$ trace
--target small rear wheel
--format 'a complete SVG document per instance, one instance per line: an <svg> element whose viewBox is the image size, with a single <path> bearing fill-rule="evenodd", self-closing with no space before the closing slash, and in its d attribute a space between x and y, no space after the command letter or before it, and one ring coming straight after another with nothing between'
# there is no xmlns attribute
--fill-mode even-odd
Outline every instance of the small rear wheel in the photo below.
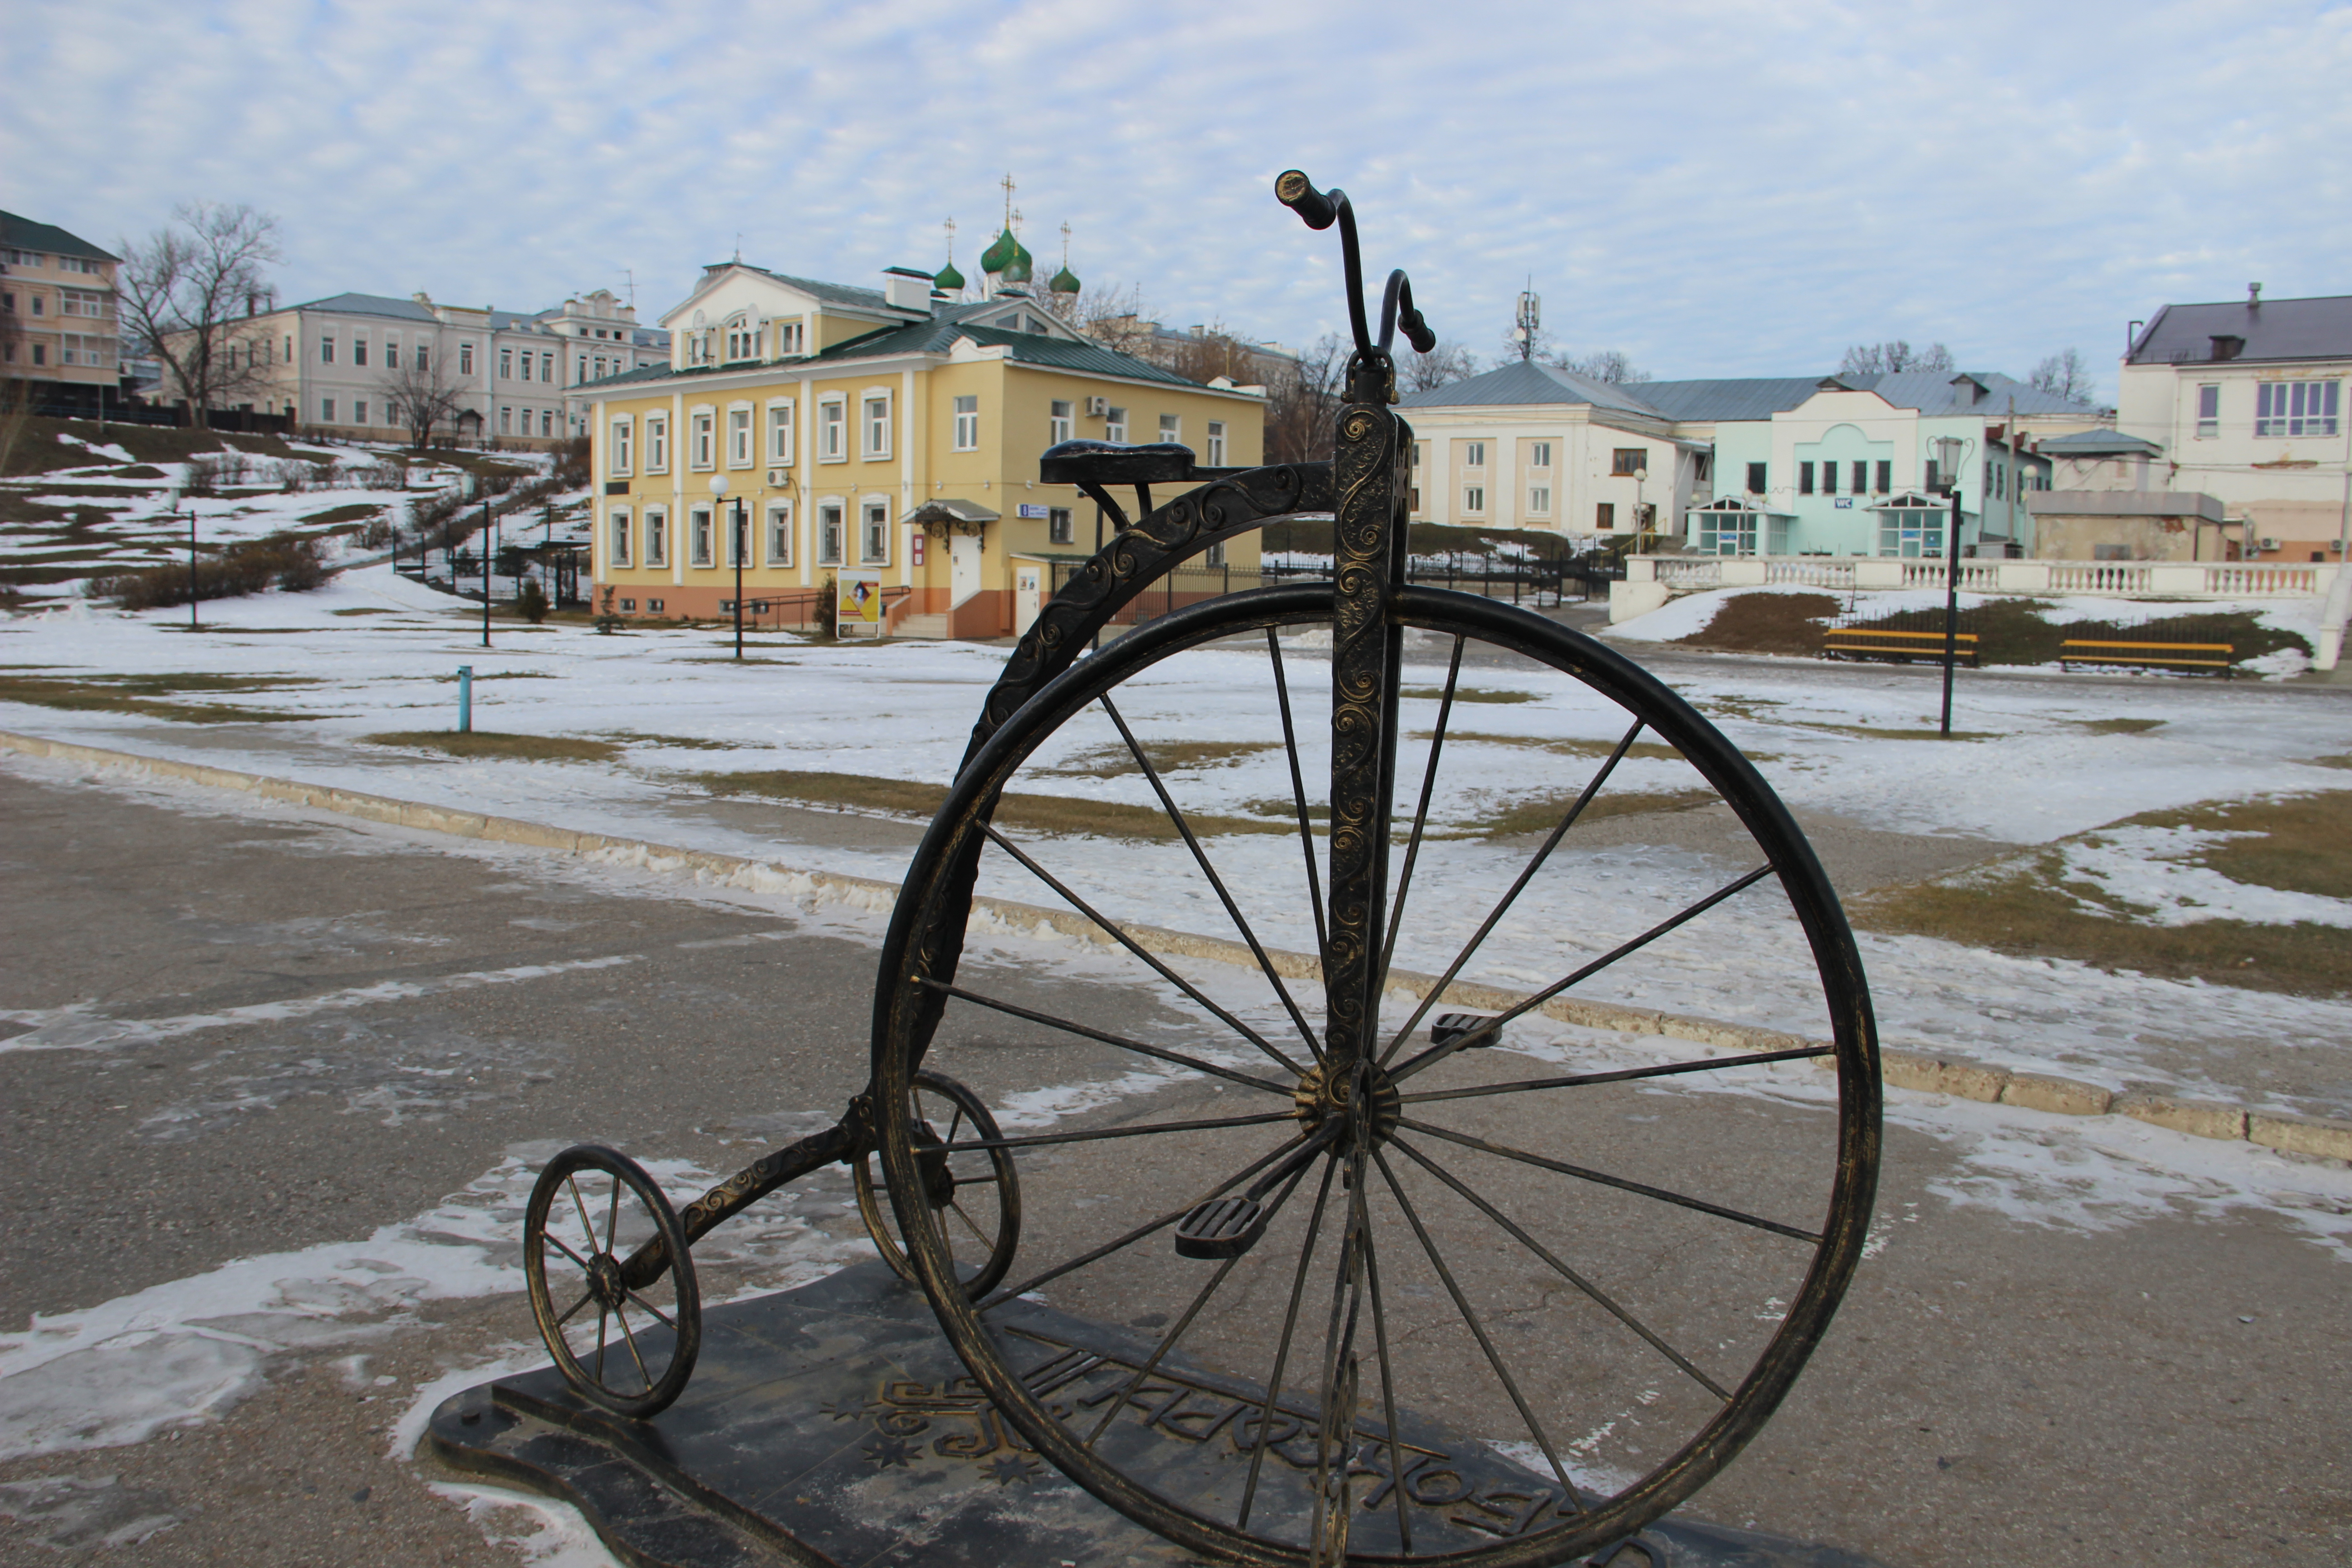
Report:
<svg viewBox="0 0 2352 1568"><path fill-rule="evenodd" d="M943 1239L970 1295L982 1297L1002 1281L1018 1248L1021 1222L1020 1200L1013 1159L992 1114L971 1089L944 1074L926 1068L914 1075L910 1094L926 1205L940 1220ZM919 1288L919 1281L906 1258L887 1194L871 1152L855 1161L853 1178L859 1212L879 1254L904 1280Z"/></svg>
<svg viewBox="0 0 2352 1568"><path fill-rule="evenodd" d="M559 1152L542 1171L526 1207L523 1263L534 1317L556 1366L579 1395L622 1416L643 1419L667 1408L687 1386L698 1352L700 1332L698 1291L683 1226L657 1184L637 1163L608 1148L583 1143Z"/></svg>

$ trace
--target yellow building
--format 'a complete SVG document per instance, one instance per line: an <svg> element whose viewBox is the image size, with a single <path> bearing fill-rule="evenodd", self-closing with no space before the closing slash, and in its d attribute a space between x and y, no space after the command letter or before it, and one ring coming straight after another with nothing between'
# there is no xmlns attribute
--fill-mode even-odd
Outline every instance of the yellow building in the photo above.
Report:
<svg viewBox="0 0 2352 1568"><path fill-rule="evenodd" d="M1039 483L1039 454L1071 437L1188 445L1202 467L1252 467L1263 461L1264 389L1194 383L1086 339L1039 297L1010 288L970 302L951 265L937 277L892 268L879 290L808 280L735 262L710 267L691 296L660 319L671 334L671 362L593 384L594 602L629 616L716 618L733 613L736 574L730 542L739 500L748 540L741 584L747 605L802 603L829 577L872 583L892 635L985 638L1023 632L1053 589L1055 563L1083 559L1096 548L1095 508L1072 487ZM1195 563L1255 569L1255 538L1232 545L1233 559Z"/></svg>

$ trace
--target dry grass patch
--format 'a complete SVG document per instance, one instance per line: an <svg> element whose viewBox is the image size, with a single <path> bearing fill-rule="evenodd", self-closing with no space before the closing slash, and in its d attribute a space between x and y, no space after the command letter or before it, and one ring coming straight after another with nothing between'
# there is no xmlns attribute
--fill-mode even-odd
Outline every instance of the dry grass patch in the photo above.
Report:
<svg viewBox="0 0 2352 1568"><path fill-rule="evenodd" d="M623 744L655 746L709 751L729 751L744 748L740 743L693 737L683 737L622 730L604 732L614 740Z"/></svg>
<svg viewBox="0 0 2352 1568"><path fill-rule="evenodd" d="M256 693L318 684L308 678L272 678L190 674L58 677L0 674L0 699L68 711L115 711L176 721L202 723L301 721L325 715L281 712L220 702L188 702L171 700L178 695Z"/></svg>
<svg viewBox="0 0 2352 1568"><path fill-rule="evenodd" d="M1538 694L1520 691L1458 686L1454 693L1456 703L1517 704L1541 700ZM1402 699L1437 701L1444 699L1444 689L1436 687L1402 688L1399 693Z"/></svg>
<svg viewBox="0 0 2352 1568"><path fill-rule="evenodd" d="M341 617L352 617L388 615L401 613L390 609L375 607L348 607L331 611L330 614Z"/></svg>
<svg viewBox="0 0 2352 1568"><path fill-rule="evenodd" d="M1185 742L1149 743L1143 747L1154 768L1162 774L1230 765L1264 752L1279 749L1275 742ZM1124 744L1100 746L1074 755L1058 766L1035 770L1042 774L1058 776L1111 777L1141 773L1132 754Z"/></svg>
<svg viewBox="0 0 2352 1568"><path fill-rule="evenodd" d="M360 737L363 742L376 745L437 752L457 758L495 758L588 762L611 762L620 754L621 748L613 742L572 737L517 734L477 730L467 731L397 731L374 733Z"/></svg>
<svg viewBox="0 0 2352 1568"><path fill-rule="evenodd" d="M824 772L766 770L696 774L694 778L715 794L753 795L813 805L925 818L935 816L948 796L945 785ZM1057 835L1081 835L1164 841L1180 837L1172 820L1155 807L1036 794L1008 794L1001 799L992 819L1000 827ZM1196 835L1286 832L1283 824L1255 819L1205 815L1187 815Z"/></svg>
<svg viewBox="0 0 2352 1568"><path fill-rule="evenodd" d="M1451 742L1493 744L1547 751L1557 754L1590 758L1605 758L1616 751L1616 742L1601 740L1573 739L1550 739L1469 731L1450 731L1446 739ZM1636 742L1624 753L1631 759L1675 761L1682 759L1682 753L1674 746L1658 742ZM1426 742L1433 737L1433 731L1412 731L1412 739ZM1776 753L1748 752L1751 760L1772 758Z"/></svg>
<svg viewBox="0 0 2352 1568"><path fill-rule="evenodd" d="M1436 837L1499 837L1548 833L1559 825L1581 790L1519 800L1478 817L1455 822ZM1602 792L1586 806L1579 821L1689 810L1714 804L1720 798L1710 789Z"/></svg>
<svg viewBox="0 0 2352 1568"><path fill-rule="evenodd" d="M2094 733L2100 734L2136 734L2147 732L2161 727L2166 721L2162 720L2132 718L2105 718L2095 720L2078 720L2070 721Z"/></svg>
<svg viewBox="0 0 2352 1568"><path fill-rule="evenodd" d="M2163 827L2187 827L2249 835L2211 844L2188 859L2239 882L2328 898L2352 900L2352 791L2334 790L2326 793L2223 803L2144 814L2127 820L2134 824ZM2352 932L2338 935L2352 949Z"/></svg>

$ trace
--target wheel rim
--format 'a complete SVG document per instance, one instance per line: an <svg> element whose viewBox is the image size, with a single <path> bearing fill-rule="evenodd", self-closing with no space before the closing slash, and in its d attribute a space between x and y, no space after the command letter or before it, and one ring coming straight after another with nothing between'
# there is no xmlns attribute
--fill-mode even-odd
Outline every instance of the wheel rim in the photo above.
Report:
<svg viewBox="0 0 2352 1568"><path fill-rule="evenodd" d="M534 1316L551 1356L572 1387L583 1397L617 1414L643 1419L669 1405L687 1384L698 1352L700 1331L698 1291L682 1226L659 1186L638 1163L610 1149L585 1144L563 1151L542 1170L524 1215L524 1267Z"/></svg>
<svg viewBox="0 0 2352 1568"><path fill-rule="evenodd" d="M1056 1201L1076 1188L1031 1173L1031 1242L1017 1280L975 1306L959 1293L942 1294L946 1252L936 1228L896 1195L916 1177L917 1154L907 1119L886 1108L880 1151L917 1274L926 1281L943 1327L979 1380L1024 1436L1089 1489L1145 1524L1200 1551L1274 1561L1300 1561L1348 1542L1346 1521L1353 1521L1358 1554L1486 1564L1554 1563L1627 1534L1697 1489L1750 1438L1785 1392L1824 1328L1854 1264L1865 1230L1877 1160L1877 1104L1874 1036L1858 958L1827 880L1783 808L1736 750L1673 693L1614 653L1551 624L1462 595L1410 589L1398 596L1398 624L1458 638L1433 736L1443 737L1462 692L1460 650L1472 638L1567 673L1638 720L1596 767L1582 799L1598 799L1645 734L1715 791L1763 860L1762 871L1722 887L1588 971L1588 978L1757 886L1780 893L1821 988L1838 1083L1832 1112L1797 1117L1811 1124L1822 1155L1812 1188L1817 1205L1797 1224L1762 1208L1758 1196L1740 1204L1620 1175L1589 1154L1531 1143L1496 1107L1575 1094L1589 1101L1632 1092L1616 1086L1637 1082L1651 1091L1688 1076L1734 1070L1734 1061L1689 1052L1690 1061L1598 1075L1552 1074L1582 1081L1504 1090L1471 1076L1447 1081L1448 1064L1459 1074L1472 1057L1404 1042L1431 1009L1422 1005L1410 1024L1382 1013L1382 1058L1347 1084L1312 1083L1315 1002L1305 985L1261 1010L1258 1027L1199 992L1189 998L1211 1029L1224 1028L1234 1049L1221 1056L1182 1052L1198 1081L1249 1089L1266 1102L1279 1092L1289 1124L1307 1133L1327 1122L1338 1129L1316 1161L1286 1173L1268 1130L1285 1120L1267 1113L1219 1120L1220 1153L1202 1159L1201 1188L1236 1172L1219 1190L1230 1194L1272 1170L1282 1179L1260 1194L1272 1214L1256 1246L1220 1265L1213 1250L1193 1252L1189 1281L1168 1265L1164 1237L1183 1209L1157 1216L1142 1239L1064 1274L1059 1262L1086 1254L1090 1239L1057 1214ZM914 862L886 951L877 1016L876 1075L885 1107L897 1107L929 1038L940 995L955 994L963 1007L1004 1007L970 986L947 992L978 846L1038 877L1032 888L1116 926L1121 918L1051 875L1049 845L1030 853L988 820L995 800L1051 740L1108 692L1113 702L1103 708L1162 802L1182 805L1147 762L1152 745L1113 711L1125 688L1148 679L1165 660L1219 637L1323 620L1331 613L1328 590L1318 586L1245 595L1167 617L1063 676L1010 721L968 766ZM1164 1330L1148 1354L1283 1390L1266 1404L1245 1457L1238 1497L1164 1496L1146 1475L1097 1445L1108 1416L1074 1420L1023 1384L1016 1340L992 1322L1015 1293L1040 1284L1083 1313L1155 1298ZM1355 1414L1331 1429L1356 1433L1387 1432L1392 1405L1409 1437L1416 1416L1433 1416L1475 1436L1518 1443L1531 1470L1596 1494L1578 1507L1563 1489L1558 1509L1500 1542L1464 1544L1430 1526L1406 1549L1415 1515L1403 1483L1384 1488L1394 1505L1394 1524L1353 1507L1338 1513L1311 1502L1333 1489L1307 1481L1308 1508L1262 1511L1255 1489L1299 1482L1265 1461L1276 1423L1300 1414L1294 1389L1328 1426L1350 1404ZM1504 1168L1558 1180L1587 1227L1626 1223L1610 1205L1645 1205L1666 1212L1663 1228L1712 1224L1741 1233L1738 1243L1706 1242L1711 1257L1744 1264L1751 1274L1780 1281L1781 1295L1717 1289L1720 1297L1779 1311L1777 1327L1739 1339L1723 1321L1719 1302L1634 1310L1625 1290L1577 1268L1576 1247L1595 1250L1592 1235L1547 1236L1550 1212L1530 1209L1517 1187L1503 1198L1492 1173ZM1507 1287L1497 1271L1465 1256L1463 1225L1475 1226L1480 1248L1498 1245L1549 1279L1567 1300L1621 1341L1590 1352L1591 1361L1625 1362L1628 1346L1653 1367L1666 1367L1682 1385L1653 1405L1628 1405L1620 1373L1527 1375L1527 1358L1496 1340L1495 1308ZM1585 1427L1556 1429L1537 1405L1573 1405L1572 1395L1682 1423L1664 1445L1619 1443L1640 1461L1637 1472L1625 1485L1591 1486L1598 1466L1576 1464L1576 1450L1608 1451ZM1400 918L1408 912L1414 881L1432 878L1431 803L1420 772L1400 758L1397 794L1413 826L1406 842L1391 846L1390 863ZM1478 1431L1480 1402L1448 1399L1426 1373L1450 1357L1453 1364L1494 1384L1482 1407L1520 1416L1520 1431ZM1275 1279L1261 1330L1253 1340L1217 1299L1229 1274L1241 1267ZM1131 1162L1157 1140L1174 1151L1210 1135L1201 1118L1169 1118L1169 1131L1118 1143L1072 1142L1066 1150L1116 1147ZM1302 684L1293 678L1279 700L1290 773L1303 808L1308 802L1293 708ZM1015 1015L1114 1050L1144 1051L1150 1042L1106 1039L1108 1032L1016 1009ZM1455 1342L1444 1353L1406 1355L1394 1342L1444 1332ZM1695 1354L1676 1342L1699 1328L1733 1334L1713 1353ZM1579 805L1510 894L1540 871L1586 808ZM1141 1279L1091 1287L1087 1272L1132 1267ZM1416 1284L1454 1315L1448 1329L1444 1310L1399 1305ZM1216 897L1249 934L1240 900L1220 886ZM1785 1245L1799 1257L1768 1258L1755 1251L1759 1241ZM1622 1262L1632 1252L1615 1242L1599 1248L1606 1261ZM1402 919L1381 937L1385 951L1396 952ZM1195 856L1204 879L1213 881L1213 854ZM1115 1416L1130 1404L1113 1389L1107 1410ZM1285 667L1277 644L1266 659L1271 672ZM1304 946L1328 940L1318 921ZM1149 1364L1133 1373L1139 1387L1154 1372ZM1267 963L1268 990L1279 991L1274 964ZM1508 916L1507 899L1487 927Z"/></svg>
<svg viewBox="0 0 2352 1568"><path fill-rule="evenodd" d="M924 1152L918 1159L927 1202L945 1231L944 1242L969 1296L981 1297L1002 1282L1018 1250L1021 1217L1017 1171L1013 1150L997 1146L945 1153L949 1142L994 1142L1003 1136L984 1103L968 1088L947 1075L926 1068L914 1075L908 1120ZM853 1182L858 1209L877 1252L895 1272L913 1285L920 1282L902 1250L894 1214L871 1152L853 1163Z"/></svg>

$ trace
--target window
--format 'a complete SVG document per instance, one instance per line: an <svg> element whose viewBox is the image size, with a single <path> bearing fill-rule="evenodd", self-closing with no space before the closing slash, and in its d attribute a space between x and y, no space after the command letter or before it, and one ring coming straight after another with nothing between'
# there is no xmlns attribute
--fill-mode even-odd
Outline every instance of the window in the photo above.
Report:
<svg viewBox="0 0 2352 1568"><path fill-rule="evenodd" d="M771 404L769 407L769 433L768 456L771 462L779 465L790 465L793 460L794 404L788 400Z"/></svg>
<svg viewBox="0 0 2352 1568"><path fill-rule="evenodd" d="M45 343L37 342L31 345L32 354L31 363L37 366L46 365L47 362L47 347ZM331 399L328 404L331 408Z"/></svg>
<svg viewBox="0 0 2352 1568"><path fill-rule="evenodd" d="M512 379L512 371L513 351L509 346L499 349L499 378L504 379Z"/></svg>
<svg viewBox="0 0 2352 1568"><path fill-rule="evenodd" d="M1207 425L1207 467L1221 468L1228 466L1226 435L1226 426L1223 421L1210 421Z"/></svg>
<svg viewBox="0 0 2352 1568"><path fill-rule="evenodd" d="M659 614L664 612L665 606L665 601L660 598L648 598L646 602L647 613Z"/></svg>
<svg viewBox="0 0 2352 1568"><path fill-rule="evenodd" d="M501 405L499 412L500 434L510 434L512 430L512 410L510 406Z"/></svg>
<svg viewBox="0 0 2352 1568"><path fill-rule="evenodd" d="M2218 384L2206 384L2197 386L2198 408L2196 432L2197 438L2213 438L2218 437L2221 388Z"/></svg>
<svg viewBox="0 0 2352 1568"><path fill-rule="evenodd" d="M553 410L542 410L541 416L541 437L551 437L553 432Z"/></svg>
<svg viewBox="0 0 2352 1568"><path fill-rule="evenodd" d="M844 529L843 506L838 502L828 502L820 506L816 542L818 565L837 565L843 563Z"/></svg>
<svg viewBox="0 0 2352 1568"><path fill-rule="evenodd" d="M353 406L352 422L356 425L363 426L369 423L368 416L369 406L366 399L354 400Z"/></svg>
<svg viewBox="0 0 2352 1568"><path fill-rule="evenodd" d="M336 400L331 396L321 399L321 417L324 422L332 423L336 418ZM40 363L37 357L36 363Z"/></svg>
<svg viewBox="0 0 2352 1568"><path fill-rule="evenodd" d="M1226 544L1220 542L1208 547L1203 555L1203 564L1210 569L1223 569L1227 563Z"/></svg>
<svg viewBox="0 0 2352 1568"><path fill-rule="evenodd" d="M1482 441L1468 441L1464 444L1464 465L1468 468L1483 468L1486 463L1486 444Z"/></svg>
<svg viewBox="0 0 2352 1568"><path fill-rule="evenodd" d="M1868 463L1864 460L1856 460L1852 463L1851 483L1850 489L1852 493L1861 494L1867 489L1868 470Z"/></svg>
<svg viewBox="0 0 2352 1568"><path fill-rule="evenodd" d="M819 417L820 460L825 462L845 461L845 404L837 397L821 403Z"/></svg>
<svg viewBox="0 0 2352 1568"><path fill-rule="evenodd" d="M1551 492L1549 487L1538 486L1529 488L1528 508L1529 515L1549 515L1551 506Z"/></svg>
<svg viewBox="0 0 2352 1568"><path fill-rule="evenodd" d="M588 356L581 355L576 357L574 384L584 383L589 379L589 371L590 362ZM597 379L601 379L603 373L603 361L600 355L595 361Z"/></svg>
<svg viewBox="0 0 2352 1568"><path fill-rule="evenodd" d="M1603 531L1612 531L1614 527L1614 503L1603 502L1596 504L1596 530Z"/></svg>
<svg viewBox="0 0 2352 1568"><path fill-rule="evenodd" d="M861 537L860 564L877 565L887 564L888 560L888 523L887 504L878 502L869 502L864 507Z"/></svg>
<svg viewBox="0 0 2352 1568"><path fill-rule="evenodd" d="M429 366L427 346L420 343L413 347L412 355L414 368L420 372L429 371Z"/></svg>
<svg viewBox="0 0 2352 1568"><path fill-rule="evenodd" d="M667 472L667 420L662 416L649 416L646 420L646 472L651 473Z"/></svg>
<svg viewBox="0 0 2352 1568"><path fill-rule="evenodd" d="M1811 460L1799 463L1799 493L1808 495L1815 492L1814 476L1815 467Z"/></svg>
<svg viewBox="0 0 2352 1568"><path fill-rule="evenodd" d="M1746 465L1747 470L1747 491L1751 494L1761 495L1767 491L1768 464L1763 462L1750 462Z"/></svg>
<svg viewBox="0 0 2352 1568"><path fill-rule="evenodd" d="M625 509L615 509L609 513L609 546L607 565L613 567L627 567L630 563L631 531L629 512Z"/></svg>
<svg viewBox="0 0 2352 1568"><path fill-rule="evenodd" d="M335 340L332 333L321 335L320 342L321 363L335 363ZM37 296L35 302L37 310L38 300Z"/></svg>
<svg viewBox="0 0 2352 1568"><path fill-rule="evenodd" d="M636 602L634 598L625 597L618 600L619 607L622 611L634 613L636 608Z"/></svg>
<svg viewBox="0 0 2352 1568"><path fill-rule="evenodd" d="M46 297L38 292L29 295L31 310L30 313L36 316L47 314Z"/></svg>
<svg viewBox="0 0 2352 1568"><path fill-rule="evenodd" d="M1482 513L1485 510L1485 490L1483 485L1473 485L1464 488L1464 510L1468 513Z"/></svg>
<svg viewBox="0 0 2352 1568"><path fill-rule="evenodd" d="M1054 544L1067 545L1074 542L1073 510L1066 508L1050 508L1048 511L1049 542Z"/></svg>
<svg viewBox="0 0 2352 1568"><path fill-rule="evenodd" d="M474 344L469 342L459 344L459 374L463 376L471 377L474 373Z"/></svg>
<svg viewBox="0 0 2352 1568"><path fill-rule="evenodd" d="M0 291L0 312L13 313L17 310L16 297L13 292Z"/></svg>
<svg viewBox="0 0 2352 1568"><path fill-rule="evenodd" d="M1049 420L1049 445L1058 445L1073 438L1073 404L1066 400L1054 400L1050 403Z"/></svg>
<svg viewBox="0 0 2352 1568"><path fill-rule="evenodd" d="M777 347L780 355L797 355L804 353L804 324L798 321L778 323L777 330Z"/></svg>
<svg viewBox="0 0 2352 1568"><path fill-rule="evenodd" d="M889 399L886 396L866 397L863 406L863 456L869 459L887 458L890 454L890 419Z"/></svg>
<svg viewBox="0 0 2352 1568"><path fill-rule="evenodd" d="M766 563L772 567L790 567L793 563L793 537L792 514L789 502L771 503L767 515L767 530Z"/></svg>
<svg viewBox="0 0 2352 1568"><path fill-rule="evenodd" d="M1697 509L1693 514L1698 521L1698 552L1702 554L1724 556L1756 554L1758 512L1743 508L1736 510Z"/></svg>
<svg viewBox="0 0 2352 1568"><path fill-rule="evenodd" d="M2334 381L2263 383L2258 385L2256 437L2336 436L2338 432L2338 405L2340 383Z"/></svg>
<svg viewBox="0 0 2352 1568"><path fill-rule="evenodd" d="M713 439L714 416L709 412L698 412L691 416L690 427L692 443L690 467L697 469L708 469L714 466Z"/></svg>
<svg viewBox="0 0 2352 1568"><path fill-rule="evenodd" d="M953 450L972 451L979 448L979 418L976 395L958 395L952 400L953 421Z"/></svg>
<svg viewBox="0 0 2352 1568"><path fill-rule="evenodd" d="M1629 477L1643 472L1647 467L1647 452L1645 448L1617 448L1612 450L1612 476Z"/></svg>
<svg viewBox="0 0 2352 1568"><path fill-rule="evenodd" d="M1552 445L1549 440L1530 442L1528 447L1528 466L1535 468L1549 468L1552 465Z"/></svg>
<svg viewBox="0 0 2352 1568"><path fill-rule="evenodd" d="M1108 406L1106 415L1105 441L1113 444L1125 444L1128 439L1128 409L1118 406Z"/></svg>
<svg viewBox="0 0 2352 1568"><path fill-rule="evenodd" d="M1876 482L1874 488L1876 493L1885 494L1891 492L1891 460L1878 460L1876 464Z"/></svg>
<svg viewBox="0 0 2352 1568"><path fill-rule="evenodd" d="M1179 416L1171 414L1161 414L1159 417L1159 441L1162 444L1178 444L1181 438L1181 423Z"/></svg>
<svg viewBox="0 0 2352 1568"><path fill-rule="evenodd" d="M367 339L362 335L355 334L352 343L353 366L363 367L369 363L369 346Z"/></svg>
<svg viewBox="0 0 2352 1568"><path fill-rule="evenodd" d="M632 471L633 420L625 416L612 420L610 473L616 475L629 475Z"/></svg>
<svg viewBox="0 0 2352 1568"><path fill-rule="evenodd" d="M713 565L712 546L713 521L709 507L696 506L689 512L689 566L707 567Z"/></svg>
<svg viewBox="0 0 2352 1568"><path fill-rule="evenodd" d="M719 510L717 524L726 539L725 564L730 567L752 564L750 554L751 519L739 502L734 506Z"/></svg>
<svg viewBox="0 0 2352 1568"><path fill-rule="evenodd" d="M1822 493L1832 495L1837 494L1838 467L1834 461L1824 460L1820 465Z"/></svg>
<svg viewBox="0 0 2352 1568"><path fill-rule="evenodd" d="M663 510L652 510L646 514L644 528L645 544L644 560L647 567L662 567L667 565L667 518Z"/></svg>
<svg viewBox="0 0 2352 1568"><path fill-rule="evenodd" d="M750 466L753 458L751 420L753 412L748 407L738 407L729 410L729 462L731 467L741 468Z"/></svg>
<svg viewBox="0 0 2352 1568"><path fill-rule="evenodd" d="M399 351L397 336L387 332L384 346L384 368L396 371L399 367Z"/></svg>
<svg viewBox="0 0 2352 1568"><path fill-rule="evenodd" d="M1880 510L1879 555L1910 558L1940 558L1944 552L1943 529L1948 513L1945 508L1915 508L1889 507Z"/></svg>

